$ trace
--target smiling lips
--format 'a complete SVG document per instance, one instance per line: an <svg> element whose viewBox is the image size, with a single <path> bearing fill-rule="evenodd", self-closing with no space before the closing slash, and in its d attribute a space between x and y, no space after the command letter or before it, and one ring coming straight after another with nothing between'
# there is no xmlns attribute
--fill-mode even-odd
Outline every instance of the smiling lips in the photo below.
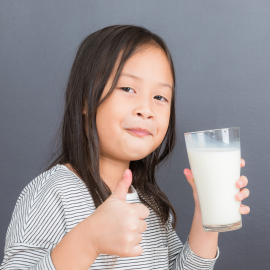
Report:
<svg viewBox="0 0 270 270"><path fill-rule="evenodd" d="M126 129L130 132L131 132L136 135L139 136L144 137L142 136L152 135L148 130L139 128L132 128L130 129Z"/></svg>

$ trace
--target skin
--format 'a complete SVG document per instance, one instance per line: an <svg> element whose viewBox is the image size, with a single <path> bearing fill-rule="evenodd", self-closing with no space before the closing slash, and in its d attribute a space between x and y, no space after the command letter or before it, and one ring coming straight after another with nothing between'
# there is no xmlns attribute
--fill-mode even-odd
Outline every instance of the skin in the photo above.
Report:
<svg viewBox="0 0 270 270"><path fill-rule="evenodd" d="M169 123L173 80L169 63L165 54L161 49L154 47L150 47L138 52L127 61L122 71L122 74L129 74L139 77L140 79L122 75L119 80L115 89L102 105L98 109L96 120L98 133L100 141L100 173L102 178L113 192L118 182L123 176L125 170L129 168L130 161L141 159L153 152L161 143L165 136ZM195 205L194 216L189 237L189 243L193 252L202 258L213 259L216 255L219 232L207 232L203 231L200 207L196 188L191 170L185 168L184 173L193 191ZM133 125L151 130L153 134L143 137L138 137L123 127L128 124ZM102 97L104 97L111 87L116 70L117 64L103 91ZM248 197L250 192L246 187L236 195L236 199L240 201ZM247 186L248 180L244 175L235 183L239 189ZM241 214L247 214L251 211L249 207L242 204L239 210ZM75 172L70 164L64 164L71 170ZM245 162L242 158L241 163L241 167L245 167ZM86 108L82 113L87 114ZM160 83L166 84L167 86L158 84Z"/></svg>
<svg viewBox="0 0 270 270"><path fill-rule="evenodd" d="M143 158L153 151L160 145L166 134L169 125L170 109L170 104L172 93L172 83L173 81L169 63L163 51L155 48L148 48L148 49L138 52L127 61L122 71L122 74L131 74L142 79L136 79L125 75L121 76L115 89L102 105L98 109L96 119L97 128L100 142L100 157L99 161L100 167L100 173L102 178L113 192L116 185L123 175L125 170L129 168L129 164L131 160L138 160ZM142 125L144 128L156 133L155 136L138 137L127 131L124 127L127 123L130 125ZM112 84L115 75L119 60L119 58L114 69L103 91L101 99L107 94ZM160 82L169 84L169 86L158 86ZM70 169L74 171L70 164L64 164ZM82 114L87 114L86 105ZM129 87L129 90L123 91L123 87Z"/></svg>

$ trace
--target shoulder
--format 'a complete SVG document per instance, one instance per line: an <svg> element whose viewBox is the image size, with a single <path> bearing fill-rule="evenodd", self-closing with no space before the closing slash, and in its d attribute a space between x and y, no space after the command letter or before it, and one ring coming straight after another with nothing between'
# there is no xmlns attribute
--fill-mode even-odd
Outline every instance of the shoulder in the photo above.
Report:
<svg viewBox="0 0 270 270"><path fill-rule="evenodd" d="M43 211L48 207L52 208L54 207L55 211L61 211L60 208L67 209L73 209L84 206L88 205L93 213L94 209L94 203L92 198L84 182L65 166L63 165L57 164L50 169L44 172L39 175L34 179L24 188L19 197L16 204L15 208L27 208L25 212L30 212L34 208L38 208Z"/></svg>
<svg viewBox="0 0 270 270"><path fill-rule="evenodd" d="M19 204L21 200L25 199L26 197L33 202L34 201L40 199L45 199L48 195L53 193L58 195L62 197L68 196L72 192L80 191L85 191L86 187L84 183L63 165L57 164L50 169L42 173L32 180L22 191L18 199L16 204Z"/></svg>
<svg viewBox="0 0 270 270"><path fill-rule="evenodd" d="M57 164L50 169L42 173L35 178L29 183L25 187L22 191L17 200L14 211L13 216L20 212L24 212L24 220L30 212L37 209L42 210L46 209L48 207L55 207L55 211L60 208L69 201L69 197L74 196L76 194L75 198L79 199L78 200L86 195L90 196L88 192L84 183L63 165Z"/></svg>
<svg viewBox="0 0 270 270"><path fill-rule="evenodd" d="M70 230L79 222L91 214L94 210L94 205L91 197L84 183L63 165L57 164L57 165L39 175L28 184L22 191L16 203L6 235L6 247L16 243L31 243L37 245L41 245L37 241L49 242L46 244L56 243ZM53 233L49 230L53 229Z"/></svg>

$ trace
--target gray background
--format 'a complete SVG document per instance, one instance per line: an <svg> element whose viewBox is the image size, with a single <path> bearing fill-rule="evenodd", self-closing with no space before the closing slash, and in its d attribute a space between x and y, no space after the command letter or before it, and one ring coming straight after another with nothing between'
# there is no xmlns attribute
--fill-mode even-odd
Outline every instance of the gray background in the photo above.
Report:
<svg viewBox="0 0 270 270"><path fill-rule="evenodd" d="M176 68L177 84L177 127L178 139L172 158L158 173L159 183L171 201L177 211L179 222L176 230L183 243L188 235L192 221L194 206L192 191L183 173L184 168L189 167L183 136L183 132L239 126L241 133L242 156L246 161L246 167L240 172L248 177L251 196L243 202L251 207L251 213L243 217L243 227L239 230L219 234L220 257L216 264L215 269L225 270L230 269L270 269L269 226L270 222L269 209L269 147L270 55L270 0L214 1L205 0L167 1L27 1L17 1L9 0L0 2L0 71L1 107L0 118L1 136L0 145L1 149L0 166L1 170L0 189L0 260L3 256L5 236L17 198L24 187L41 172L45 160L50 152L49 146L58 126L63 108L63 94L69 71L79 44L90 33L106 26L114 24L133 24L145 26L163 37L171 50Z"/></svg>

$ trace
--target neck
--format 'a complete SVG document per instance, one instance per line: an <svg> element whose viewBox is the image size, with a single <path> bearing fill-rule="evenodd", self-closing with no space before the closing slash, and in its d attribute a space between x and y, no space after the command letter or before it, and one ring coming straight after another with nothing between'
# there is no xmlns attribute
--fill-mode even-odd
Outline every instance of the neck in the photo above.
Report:
<svg viewBox="0 0 270 270"><path fill-rule="evenodd" d="M101 156L100 161L100 171L101 177L103 180L108 186L112 192L113 192L119 180L122 179L125 170L129 168L129 161L119 161L113 160L109 158ZM80 177L72 166L68 163L65 164L65 166L74 173L80 178ZM132 193L131 187L129 187L129 189L128 193Z"/></svg>
<svg viewBox="0 0 270 270"><path fill-rule="evenodd" d="M106 183L112 192L113 192L119 180L123 178L124 171L129 168L130 161L126 161L113 159L107 156L104 156L100 155L99 163L100 169L100 173L101 177L105 183ZM129 193L132 193L131 188L129 188Z"/></svg>

